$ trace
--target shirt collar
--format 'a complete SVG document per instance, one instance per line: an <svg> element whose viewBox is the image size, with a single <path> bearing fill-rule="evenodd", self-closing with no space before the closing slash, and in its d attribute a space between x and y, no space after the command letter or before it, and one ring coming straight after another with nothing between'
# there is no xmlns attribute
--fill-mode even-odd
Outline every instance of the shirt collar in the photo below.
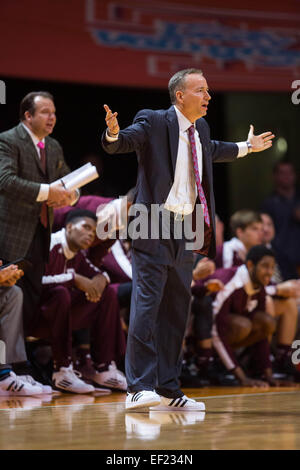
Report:
<svg viewBox="0 0 300 470"><path fill-rule="evenodd" d="M44 137L41 141L23 122L21 123L22 125L28 133L32 139L33 142L36 147L37 145L40 141L44 143L45 143L45 139Z"/></svg>
<svg viewBox="0 0 300 470"><path fill-rule="evenodd" d="M260 288L255 289L252 282L246 265L242 265L238 268L239 276L242 282L244 289L248 296L252 296L259 292L262 289Z"/></svg>
<svg viewBox="0 0 300 470"><path fill-rule="evenodd" d="M75 257L77 253L72 251L69 247L67 241L65 228L63 228L61 232L61 243L63 251L65 256L68 260L73 258Z"/></svg>
<svg viewBox="0 0 300 470"><path fill-rule="evenodd" d="M187 131L190 126L195 125L187 119L176 106L175 104L174 107L174 108L177 115L179 126L180 131L183 132Z"/></svg>

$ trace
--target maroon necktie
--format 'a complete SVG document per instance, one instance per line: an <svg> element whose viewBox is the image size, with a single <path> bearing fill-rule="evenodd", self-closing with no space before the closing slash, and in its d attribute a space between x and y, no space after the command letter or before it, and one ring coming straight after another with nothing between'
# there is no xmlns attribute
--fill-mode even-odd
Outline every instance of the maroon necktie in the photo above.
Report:
<svg viewBox="0 0 300 470"><path fill-rule="evenodd" d="M45 174L46 172L46 161L45 144L41 141L36 145L39 147L40 153L40 160L42 169ZM40 220L43 226L46 228L48 224L48 210L46 202L44 202L46 201L42 202L40 216Z"/></svg>
<svg viewBox="0 0 300 470"><path fill-rule="evenodd" d="M198 162L197 155L195 138L194 133L195 133L195 129L194 125L193 125L188 128L188 133L191 149L193 164L196 183L196 184L198 191L199 198L203 208L204 216L205 223L209 226L210 226L210 220L208 208L206 198L201 184L198 166Z"/></svg>

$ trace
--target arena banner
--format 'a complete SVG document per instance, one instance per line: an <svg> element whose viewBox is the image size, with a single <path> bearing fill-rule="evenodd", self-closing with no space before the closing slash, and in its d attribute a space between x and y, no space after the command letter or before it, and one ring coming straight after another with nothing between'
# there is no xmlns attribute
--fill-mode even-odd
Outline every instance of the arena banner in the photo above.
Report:
<svg viewBox="0 0 300 470"><path fill-rule="evenodd" d="M225 1L217 0L206 1L190 0L183 1L169 0L25 0L1 1L0 26L1 48L0 77L20 77L122 86L165 88L168 78L176 71L183 68L192 67L202 68L213 90L239 90L290 91L294 81L300 78L300 2L293 0L265 2L253 0L248 8L243 2L234 0Z"/></svg>

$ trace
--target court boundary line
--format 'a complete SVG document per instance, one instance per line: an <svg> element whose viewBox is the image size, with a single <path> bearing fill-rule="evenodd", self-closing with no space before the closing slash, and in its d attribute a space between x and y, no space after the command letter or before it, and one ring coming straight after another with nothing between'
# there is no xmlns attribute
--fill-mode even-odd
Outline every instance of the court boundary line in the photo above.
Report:
<svg viewBox="0 0 300 470"><path fill-rule="evenodd" d="M246 397L253 396L263 396L278 395L287 394L300 393L300 388L299 391L295 390L291 391L265 392L251 393L247 393L224 395L207 396L197 397L192 398L194 399L205 399L218 398L235 397L248 396Z"/></svg>
<svg viewBox="0 0 300 470"><path fill-rule="evenodd" d="M80 404L80 403L73 404L55 405L47 405L47 404L31 408L32 409L20 408L0 408L0 411L32 411L42 409L49 409L65 407L92 406L120 405L125 405L125 400L124 402L120 402L88 403L84 404L84 403ZM291 394L295 394L300 393L300 388L299 391L295 390L291 391L266 392L250 393L246 393L225 395L205 396L197 397L193 397L193 399L198 400L203 400L221 398L221 399L228 398L240 397L245 396L245 397L254 396L265 396L276 395Z"/></svg>

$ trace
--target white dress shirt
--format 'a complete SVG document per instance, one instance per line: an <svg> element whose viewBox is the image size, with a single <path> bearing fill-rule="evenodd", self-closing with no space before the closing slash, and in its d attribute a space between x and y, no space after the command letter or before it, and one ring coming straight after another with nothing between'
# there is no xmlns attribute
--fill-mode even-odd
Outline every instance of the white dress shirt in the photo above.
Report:
<svg viewBox="0 0 300 470"><path fill-rule="evenodd" d="M176 164L174 181L164 206L166 210L185 215L192 213L193 211L197 196L197 188L196 184L190 145L188 134L188 129L193 125L179 110L175 105L174 108L178 119L179 129L179 140ZM202 146L197 129L195 127L195 140L200 180L202 182Z"/></svg>
<svg viewBox="0 0 300 470"><path fill-rule="evenodd" d="M25 125L22 123L23 126L30 136L33 142L35 148L37 152L39 159L41 159L40 150L40 149L37 144L40 142L43 142L45 146L45 137L41 140ZM50 185L41 183L40 188L38 195L36 199L37 202L42 202L47 200L49 195L49 191ZM74 200L69 204L72 206L77 202L80 196L80 192L77 188L75 191Z"/></svg>
<svg viewBox="0 0 300 470"><path fill-rule="evenodd" d="M172 212L184 215L192 213L194 208L197 196L197 188L196 184L188 132L189 127L194 124L189 121L180 111L175 105L174 108L178 119L179 129L179 141L174 180L173 186L172 186L164 207ZM194 133L197 155L198 167L200 180L202 183L203 165L202 145L201 143L199 134L196 128ZM239 148L238 157L245 156L248 152L248 148L246 142L237 143Z"/></svg>

